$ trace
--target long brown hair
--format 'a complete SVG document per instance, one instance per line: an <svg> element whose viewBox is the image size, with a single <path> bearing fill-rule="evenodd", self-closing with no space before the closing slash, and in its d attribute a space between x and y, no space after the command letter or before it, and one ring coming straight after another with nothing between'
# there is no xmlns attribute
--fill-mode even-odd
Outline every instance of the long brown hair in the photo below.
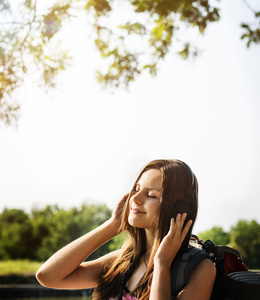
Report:
<svg viewBox="0 0 260 300"><path fill-rule="evenodd" d="M99 283L93 294L93 299L98 300L102 300L117 296L119 292L123 276L126 276L126 281L130 278L141 257L149 250L149 260L146 272L133 292L139 300L148 300L149 298L154 266L153 262L155 254L163 238L169 230L170 222L171 217L176 218L177 214L187 212L186 222L191 219L194 221L176 257L182 253L188 246L189 241L192 228L196 219L198 206L198 187L197 180L195 176L192 172L187 165L180 161L176 160L154 160L145 166L138 176L126 202L122 216L121 229L122 231L126 230L129 234L129 238L122 249L121 255L111 260L109 264L103 267L101 271ZM160 210L158 223L156 226L154 243L152 249L146 249L146 237L144 229L132 227L128 222L129 210L129 200L134 191L137 184L143 173L152 169L160 170L163 174L161 206ZM192 183L194 191L194 195L186 195L187 188L191 183L191 175L193 179ZM132 264L129 263L132 256ZM129 272L125 272L130 267Z"/></svg>

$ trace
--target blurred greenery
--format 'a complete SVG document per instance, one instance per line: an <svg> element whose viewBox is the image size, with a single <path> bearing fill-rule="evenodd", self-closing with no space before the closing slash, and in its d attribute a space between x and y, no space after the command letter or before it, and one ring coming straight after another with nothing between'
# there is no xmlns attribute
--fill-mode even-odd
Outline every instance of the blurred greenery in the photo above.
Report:
<svg viewBox="0 0 260 300"><path fill-rule="evenodd" d="M124 1L116 0L77 0L53 1L50 6L39 0L25 0L13 1L1 0L0 6L0 121L6 124L15 124L19 116L20 104L14 96L14 92L22 85L27 74L32 75L36 70L40 74L38 83L47 89L56 87L59 73L67 69L71 62L71 58L67 49L63 49L59 34L66 24L74 21L83 10L87 15L88 26L92 29L92 38L100 54L107 62L103 72L97 70L97 80L105 86L114 89L122 86L126 88L141 74L148 71L152 76L156 76L159 63L170 51L185 59L198 56L200 50L190 41L189 32L194 31L203 35L207 27L211 23L219 21L221 17L221 0L181 0L177 1L167 0L128 0ZM260 13L257 8L253 8L247 0L239 0L244 3L245 9L252 11L252 22L240 24L243 31L241 38L246 41L247 47L260 43ZM84 30L80 33L84 36ZM120 15L124 16L122 21Z"/></svg>
<svg viewBox="0 0 260 300"><path fill-rule="evenodd" d="M38 262L26 260L7 260L3 261L0 261L0 276L5 275L10 275L14 274L19 275L29 275L33 274L34 275L38 269L39 269L42 264L41 262Z"/></svg>
<svg viewBox="0 0 260 300"><path fill-rule="evenodd" d="M248 268L253 269L260 269L260 224L257 223L256 220L249 221L245 220L240 220L236 225L231 228L228 232L224 231L222 227L214 227L211 229L198 234L199 238L205 241L209 239L215 244L222 245L226 245L239 250L243 258L245 264Z"/></svg>
<svg viewBox="0 0 260 300"><path fill-rule="evenodd" d="M244 220L240 220L231 230L230 234L231 236L231 246L238 249L241 253L247 266L250 268L260 269L260 225L255 220L249 221Z"/></svg>
<svg viewBox="0 0 260 300"><path fill-rule="evenodd" d="M50 257L53 253L73 240L90 231L104 222L111 216L111 212L106 205L100 204L84 204L78 208L73 208L66 210L62 209L57 206L47 206L43 209L33 209L29 214L20 209L4 209L0 215L0 260L21 259L27 259L39 261L43 261ZM109 245L114 241L109 241L94 252L88 259L92 259L103 255L109 252Z"/></svg>
<svg viewBox="0 0 260 300"><path fill-rule="evenodd" d="M4 209L0 214L0 274L1 272L1 262L6 261L2 266L12 269L10 260L16 260L18 270L23 263L26 272L26 264L29 265L28 259L37 267L39 266L32 261L40 262L45 261L55 252L73 240L92 230L106 221L111 215L111 211L106 205L101 204L86 203L77 208L73 207L67 210L62 209L57 206L47 206L42 209L33 209L29 214L20 209ZM199 238L205 241L209 239L216 244L223 245L228 245L240 251L247 266L252 269L260 269L260 225L254 220L251 221L241 220L227 232L221 227L215 227L198 234ZM120 248L128 237L126 233L121 233L95 251L88 259L93 259Z"/></svg>
<svg viewBox="0 0 260 300"><path fill-rule="evenodd" d="M218 227L216 226L199 234L199 238L205 241L208 239L214 242L214 244L221 245L228 245L230 242L230 234L229 232L225 232L222 227Z"/></svg>

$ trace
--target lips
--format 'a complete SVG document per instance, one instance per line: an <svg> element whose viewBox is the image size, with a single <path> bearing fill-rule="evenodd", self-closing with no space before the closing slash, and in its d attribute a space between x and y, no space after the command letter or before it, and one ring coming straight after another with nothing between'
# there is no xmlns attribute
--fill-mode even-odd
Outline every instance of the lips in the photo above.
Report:
<svg viewBox="0 0 260 300"><path fill-rule="evenodd" d="M146 213L135 208L131 208L131 212L135 214L141 214Z"/></svg>

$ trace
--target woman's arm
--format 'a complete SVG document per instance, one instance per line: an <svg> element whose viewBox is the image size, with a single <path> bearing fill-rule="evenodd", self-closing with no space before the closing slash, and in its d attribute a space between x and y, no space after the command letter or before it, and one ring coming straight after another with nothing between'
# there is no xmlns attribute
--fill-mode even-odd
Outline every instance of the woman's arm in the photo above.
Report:
<svg viewBox="0 0 260 300"><path fill-rule="evenodd" d="M36 274L36 277L41 284L45 286L55 288L72 289L89 288L94 287L97 283L100 271L103 265L109 261L113 256L118 255L118 251L109 254L96 260L88 262L83 262L90 254L106 242L115 236L119 233L119 226L121 219L121 212L127 198L126 194L118 204L111 218L103 224L92 231L72 242L60 250L47 260L41 267Z"/></svg>
<svg viewBox="0 0 260 300"><path fill-rule="evenodd" d="M216 269L212 261L208 259L203 259L193 271L188 283L178 295L175 299L178 300L210 300L211 295L216 275ZM155 267L154 275L153 277L154 287L153 292L151 289L151 294L150 299L171 300L171 274L169 269L163 266Z"/></svg>
<svg viewBox="0 0 260 300"><path fill-rule="evenodd" d="M176 223L172 218L170 228L168 234L165 236L160 245L155 256L154 263L154 273L151 287L150 300L171 300L171 264L181 246L183 241L187 234L191 225L191 221L189 221L183 229L183 225L186 217L186 214L181 215L179 214L176 219ZM193 272L188 283L175 299L181 300L208 300L210 299L216 275L216 271L214 263L207 259L203 259L198 265Z"/></svg>
<svg viewBox="0 0 260 300"><path fill-rule="evenodd" d="M152 283L151 288L150 296L150 300L171 300L171 276L170 271L172 262L179 250L187 234L192 223L192 220L188 221L184 228L183 225L187 215L186 213L182 214L178 214L176 218L176 223L172 217L169 231L162 241L156 253L154 260L154 270Z"/></svg>
<svg viewBox="0 0 260 300"><path fill-rule="evenodd" d="M215 282L216 274L216 269L212 261L208 259L203 259L198 265L192 273L188 283L179 294L176 298L176 300L210 300L214 283Z"/></svg>

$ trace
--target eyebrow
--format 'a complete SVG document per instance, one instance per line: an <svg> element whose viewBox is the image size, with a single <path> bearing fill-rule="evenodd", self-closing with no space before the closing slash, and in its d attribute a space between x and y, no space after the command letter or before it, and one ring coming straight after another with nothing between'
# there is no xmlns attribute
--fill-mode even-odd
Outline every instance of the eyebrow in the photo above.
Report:
<svg viewBox="0 0 260 300"><path fill-rule="evenodd" d="M153 190L157 190L155 191L161 192L161 189L159 189L155 187L149 187L147 188L149 191ZM141 185L137 182L136 186L140 186Z"/></svg>
<svg viewBox="0 0 260 300"><path fill-rule="evenodd" d="M159 192L161 192L161 190L156 188L151 187L153 188L148 188L148 190L155 190Z"/></svg>

